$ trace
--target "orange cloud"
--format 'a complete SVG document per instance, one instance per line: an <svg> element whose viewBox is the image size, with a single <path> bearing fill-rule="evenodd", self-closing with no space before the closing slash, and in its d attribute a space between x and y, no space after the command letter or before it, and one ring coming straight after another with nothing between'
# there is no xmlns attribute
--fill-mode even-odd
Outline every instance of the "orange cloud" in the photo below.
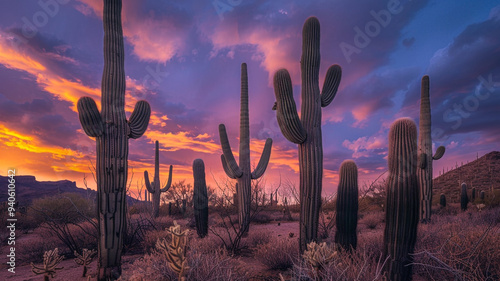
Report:
<svg viewBox="0 0 500 281"><path fill-rule="evenodd" d="M190 136L190 132L166 133L162 132L153 130L148 130L145 134L146 137L152 140L158 140L160 144L160 149L166 151L171 151L188 150L205 153L211 154L215 153L219 154L220 150L220 145L216 144L213 140L209 140L201 135L203 137L195 136Z"/></svg>

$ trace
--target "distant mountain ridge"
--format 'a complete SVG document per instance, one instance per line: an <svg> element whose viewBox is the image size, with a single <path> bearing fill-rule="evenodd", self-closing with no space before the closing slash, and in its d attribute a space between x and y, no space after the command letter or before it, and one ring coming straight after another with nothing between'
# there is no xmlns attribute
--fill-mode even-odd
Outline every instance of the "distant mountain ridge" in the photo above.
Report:
<svg viewBox="0 0 500 281"><path fill-rule="evenodd" d="M20 175L14 177L15 181L16 201L18 201L20 206L29 206L34 199L57 195L63 193L76 193L86 198L95 199L97 195L96 191L89 188L80 188L76 186L76 182L67 180L53 181L37 181L35 176L29 175ZM4 192L0 192L0 202L4 202L8 200L7 187L9 177L0 175L0 186L4 186ZM127 195L128 199L128 203L135 203L137 200Z"/></svg>
<svg viewBox="0 0 500 281"><path fill-rule="evenodd" d="M439 195L441 193L449 194L454 199L458 199L460 191L460 184L463 182L467 183L468 189L476 188L477 196L480 191L488 191L492 189L500 189L500 151L493 151L473 161L462 165L462 163L457 163L456 167L433 179L433 183L435 194Z"/></svg>

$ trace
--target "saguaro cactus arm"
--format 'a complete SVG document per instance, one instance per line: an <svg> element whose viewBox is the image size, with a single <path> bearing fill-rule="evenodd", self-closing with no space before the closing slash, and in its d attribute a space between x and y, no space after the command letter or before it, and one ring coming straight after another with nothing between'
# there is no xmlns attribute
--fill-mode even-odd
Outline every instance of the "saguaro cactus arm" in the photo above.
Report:
<svg viewBox="0 0 500 281"><path fill-rule="evenodd" d="M251 178L253 179L257 179L261 177L264 173L266 169L269 162L272 148L272 139L268 138L266 141L261 157L257 166L253 172L251 174Z"/></svg>
<svg viewBox="0 0 500 281"><path fill-rule="evenodd" d="M169 191L167 190L171 187L172 179L173 166L171 165L170 164L169 173L169 177L167 183L164 188L160 189L160 192L164 192Z"/></svg>
<svg viewBox="0 0 500 281"><path fill-rule="evenodd" d="M285 137L285 138L294 143L299 144L303 143L306 140L307 134L298 115L295 102L293 96L293 91L291 79L289 73L286 69L279 69L274 76L274 85L276 100L277 120L281 131Z"/></svg>
<svg viewBox="0 0 500 281"><path fill-rule="evenodd" d="M80 122L86 134L91 137L98 137L102 135L104 130L103 125L102 117L97 107L95 102L92 98L88 97L83 97L78 100L77 106Z"/></svg>
<svg viewBox="0 0 500 281"><path fill-rule="evenodd" d="M324 107L328 106L333 100L337 92L341 80L342 72L342 68L338 65L331 65L326 74L321 95L321 106Z"/></svg>
<svg viewBox="0 0 500 281"><path fill-rule="evenodd" d="M154 194L155 192L155 190L153 186L154 184L154 180L153 183L150 182L148 172L146 171L144 171L145 183L147 189L149 193Z"/></svg>
<svg viewBox="0 0 500 281"><path fill-rule="evenodd" d="M227 176L231 178L231 179L235 179L237 178L236 175L235 176L230 168L229 168L225 157L224 154L221 154L221 162L224 170Z"/></svg>
<svg viewBox="0 0 500 281"><path fill-rule="evenodd" d="M445 151L445 147L443 146L439 146L436 151L436 152L433 157L433 160L438 160L444 155Z"/></svg>
<svg viewBox="0 0 500 281"><path fill-rule="evenodd" d="M219 127L219 133L221 142L221 146L223 151L223 155L228 169L231 173L227 175L229 176L233 175L237 178L241 177L243 174L242 170L241 170L236 162L229 143L226 131L225 126L224 124L220 124ZM224 166L224 160L223 162L222 160L223 164Z"/></svg>
<svg viewBox="0 0 500 281"><path fill-rule="evenodd" d="M149 103L141 100L141 101L137 102L131 115L129 121L130 132L129 137L133 139L136 139L142 136L147 129L151 113L151 109Z"/></svg>

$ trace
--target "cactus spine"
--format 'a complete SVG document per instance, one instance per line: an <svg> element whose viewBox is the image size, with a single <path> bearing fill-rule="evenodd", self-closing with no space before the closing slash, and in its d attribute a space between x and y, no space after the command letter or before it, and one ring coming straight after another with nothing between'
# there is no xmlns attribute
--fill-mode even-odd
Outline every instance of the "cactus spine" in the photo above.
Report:
<svg viewBox="0 0 500 281"><path fill-rule="evenodd" d="M416 125L411 119L406 118L402 118L397 120L392 124L389 135L389 149L388 160L389 174L386 192L386 224L384 234L384 254L389 258L386 264L385 269L388 280L395 281L403 281L411 280L412 269L411 264L413 260L412 254L414 249L417 235L417 229L419 218L418 212L419 208L419 192L416 174L417 144L417 139Z"/></svg>
<svg viewBox="0 0 500 281"><path fill-rule="evenodd" d="M469 202L469 199L467 193L467 187L466 183L462 183L461 188L461 199L460 201L461 205L461 209L462 211L466 211L467 210L467 206Z"/></svg>
<svg viewBox="0 0 500 281"><path fill-rule="evenodd" d="M356 233L358 218L358 170L354 161L350 160L347 160L342 162L339 173L339 183L337 195L336 210L336 224L337 230L335 236L335 243L336 243L346 250L356 249L357 243L357 231Z"/></svg>
<svg viewBox="0 0 500 281"><path fill-rule="evenodd" d="M441 146L437 148L436 153L432 156L431 120L431 110L429 92L429 76L426 75L422 77L421 86L420 114L419 127L419 133L418 158L419 164L417 170L417 176L419 184L420 194L420 209L419 218L422 223L428 223L431 219L432 189L433 169L432 162L439 159L445 154L445 147Z"/></svg>
<svg viewBox="0 0 500 281"><path fill-rule="evenodd" d="M159 216L159 210L161 194L162 192L166 192L171 187L172 179L172 172L173 168L170 164L169 171L169 175L167 184L162 188L160 187L159 166L159 143L157 140L155 143L155 171L154 178L153 182L150 182L148 172L144 170L144 175L146 187L148 191L149 196L152 196L152 202L153 208L152 213L155 218Z"/></svg>
<svg viewBox="0 0 500 281"><path fill-rule="evenodd" d="M286 69L278 70L274 76L274 87L276 99L275 109L277 110L277 120L283 135L290 141L298 145L298 150L300 169L300 198L301 202L300 225L300 252L304 251L308 243L317 239L322 187L323 159L321 124L321 108L329 105L335 96L341 79L341 68L337 65L333 65L328 69L322 91L320 96L319 83L320 49L320 25L318 19L310 16L306 21L303 28L302 56L301 61L302 85L301 97L302 101L301 112L301 119L297 114L290 75Z"/></svg>
<svg viewBox="0 0 500 281"><path fill-rule="evenodd" d="M442 208L446 207L446 199L445 194L441 194L440 197L440 203L441 207L444 207Z"/></svg>
<svg viewBox="0 0 500 281"><path fill-rule="evenodd" d="M193 201L194 203L194 211L197 233L202 238L206 236L208 232L208 199L206 182L205 177L205 168L204 163L202 159L196 159L193 163L194 189Z"/></svg>
<svg viewBox="0 0 500 281"><path fill-rule="evenodd" d="M249 121L248 96L248 86L247 67L246 63L242 63L241 68L241 95L240 104L241 108L240 113L240 134L239 157L239 166L236 161L231 150L224 123L219 125L219 132L221 144L223 152L221 159L222 165L227 176L238 181L236 193L238 198L237 202L239 217L239 224L243 232L248 232L250 221L251 191L251 180L260 178L264 173L269 162L272 145L272 138L267 138L261 157L257 166L253 172L251 172L250 161L250 144Z"/></svg>
<svg viewBox="0 0 500 281"><path fill-rule="evenodd" d="M102 90L101 113L97 108L96 103L89 97L82 97L77 104L80 122L85 132L88 136L96 138L96 161L98 224L98 280L103 280L117 278L121 275L121 259L126 222L126 185L128 169L128 138L138 139L146 131L149 121L151 110L149 104L145 101L139 101L135 106L133 113L127 122L124 108L125 104L125 84L123 35L121 21L122 0L104 0L103 18L104 34L104 69L102 79Z"/></svg>

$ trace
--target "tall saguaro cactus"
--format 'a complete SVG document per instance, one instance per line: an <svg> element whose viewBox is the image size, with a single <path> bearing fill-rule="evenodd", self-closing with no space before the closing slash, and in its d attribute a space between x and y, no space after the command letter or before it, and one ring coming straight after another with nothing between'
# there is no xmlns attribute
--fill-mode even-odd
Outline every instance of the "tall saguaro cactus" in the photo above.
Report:
<svg viewBox="0 0 500 281"><path fill-rule="evenodd" d="M260 159L257 166L253 172L251 172L250 161L250 143L249 120L248 97L248 84L247 67L246 63L242 63L241 68L241 78L240 119L240 134L239 157L239 166L236 161L231 150L224 123L219 125L219 132L222 150L221 161L225 172L231 179L238 179L237 188L239 223L244 232L248 232L250 221L251 191L251 180L260 178L264 173L269 162L272 145L272 138L267 139Z"/></svg>
<svg viewBox="0 0 500 281"><path fill-rule="evenodd" d="M417 176L419 184L420 194L420 209L419 218L422 223L428 223L431 219L432 189L433 169L433 161L441 158L445 152L445 147L440 145L437 149L433 157L432 154L431 122L431 110L429 92L429 76L428 75L422 77L421 85L420 116L419 124L418 155L418 161Z"/></svg>
<svg viewBox="0 0 500 281"><path fill-rule="evenodd" d="M197 233L201 238L205 237L208 233L208 198L206 181L205 174L205 168L204 163L202 159L196 159L193 163L194 190L193 199L194 207L194 211Z"/></svg>
<svg viewBox="0 0 500 281"><path fill-rule="evenodd" d="M465 182L461 184L461 198L460 196L461 209L462 211L466 211L467 210L467 206L469 202L469 199L467 193L467 185Z"/></svg>
<svg viewBox="0 0 500 281"><path fill-rule="evenodd" d="M155 218L159 216L159 210L161 194L162 192L166 192L171 187L172 179L172 172L173 168L171 164L169 170L169 175L167 183L162 189L160 184L159 169L159 143L157 140L155 143L155 171L154 178L153 182L150 182L148 172L144 170L145 185L151 197L152 195L152 202L153 208L152 213Z"/></svg>
<svg viewBox="0 0 500 281"><path fill-rule="evenodd" d="M354 161L350 160L346 160L342 162L339 173L339 181L336 206L336 224L337 230L335 236L335 242L346 250L356 249L357 245L357 231L356 233L358 218L358 170Z"/></svg>
<svg viewBox="0 0 500 281"><path fill-rule="evenodd" d="M384 234L384 254L389 258L386 264L385 268L387 279L391 281L404 281L411 280L413 259L412 255L416 241L417 235L417 229L419 218L418 214L419 206L419 194L416 174L417 144L417 139L416 124L410 119L406 118L402 118L395 121L390 128L389 139L389 148L388 161L389 175L386 190L386 222Z"/></svg>
<svg viewBox="0 0 500 281"><path fill-rule="evenodd" d="M101 113L97 108L96 103L89 97L82 97L77 104L80 122L85 132L88 136L96 138L96 170L97 184L98 232L99 236L98 247L98 280L117 279L121 273L121 259L126 223L126 187L128 167L128 138L138 139L146 131L149 121L151 110L149 104L145 101L139 101L135 106L133 113L127 122L124 108L125 104L125 84L123 35L121 21L122 0L104 0L103 22L104 30L104 69L102 79L102 90Z"/></svg>
<svg viewBox="0 0 500 281"><path fill-rule="evenodd" d="M341 78L341 68L337 65L333 65L328 69L321 94L319 88L320 44L320 25L318 19L310 16L306 21L303 27L303 35L301 66L302 80L302 86L301 97L302 101L301 112L301 118L298 116L294 99L291 79L289 73L286 69L278 70L274 76L274 87L276 99L277 121L284 136L290 141L298 145L298 150L300 169L300 197L301 203L300 226L300 252L304 251L308 243L317 239L319 216L321 205L322 179L323 171L323 156L321 122L321 108L329 105L336 95Z"/></svg>

